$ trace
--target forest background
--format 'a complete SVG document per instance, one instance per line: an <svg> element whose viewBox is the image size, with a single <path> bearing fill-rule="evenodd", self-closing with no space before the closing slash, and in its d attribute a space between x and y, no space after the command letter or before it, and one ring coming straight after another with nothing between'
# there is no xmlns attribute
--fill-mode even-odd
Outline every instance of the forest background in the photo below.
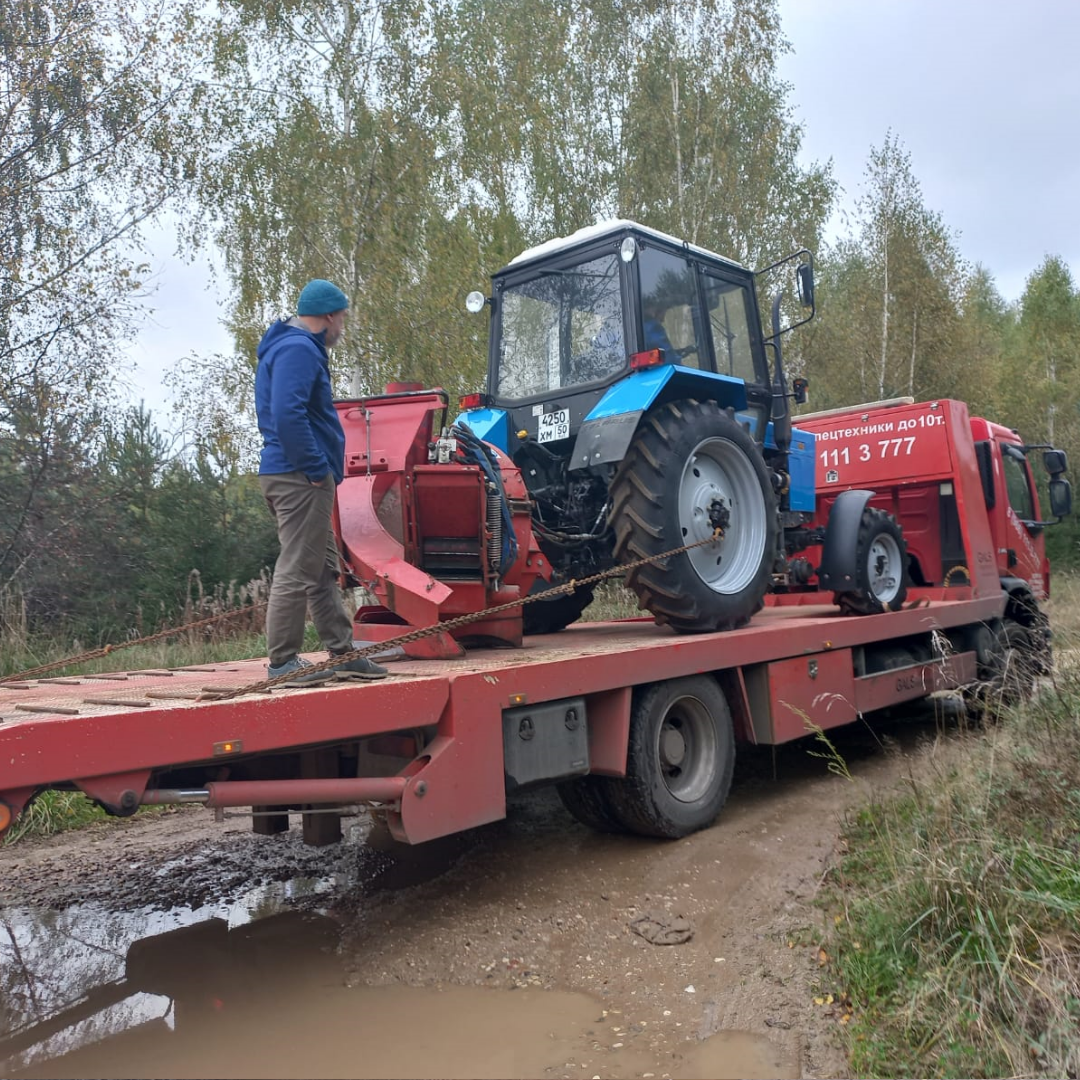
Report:
<svg viewBox="0 0 1080 1080"><path fill-rule="evenodd" d="M887 131L868 149L863 189L840 234L825 233L839 196L830 164L801 162L801 127L777 65L787 48L776 0L259 0L178 3L161 0L9 0L0 9L0 556L0 618L34 637L93 645L145 632L175 619L193 594L231 602L272 565L277 543L253 475L252 392L255 344L266 324L292 308L298 287L315 275L338 281L353 299L349 334L332 359L339 390L371 391L396 378L443 385L454 395L483 385L487 321L466 315L462 295L527 246L609 217L631 217L755 267L805 246L816 252L819 316L786 346L790 372L811 379L814 409L905 394L963 398L974 411L1019 428L1029 442L1054 441L1080 462L1080 296L1066 260L1052 254L1032 268L1019 301L1006 303L989 268L966 260L954 230L925 201L901 133ZM140 329L149 277L138 239L167 215L184 250L217 252L228 298L222 313L235 347L224 355L187 357L171 376L177 408L166 423L123 400L124 348ZM1058 567L1080 560L1080 531L1070 522L1047 533Z"/></svg>

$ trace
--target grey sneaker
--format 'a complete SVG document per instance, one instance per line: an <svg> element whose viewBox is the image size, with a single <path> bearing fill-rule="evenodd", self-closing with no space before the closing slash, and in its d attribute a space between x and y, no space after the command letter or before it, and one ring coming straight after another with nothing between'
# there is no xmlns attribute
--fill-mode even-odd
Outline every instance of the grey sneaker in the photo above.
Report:
<svg viewBox="0 0 1080 1080"><path fill-rule="evenodd" d="M268 665L267 670L268 678L274 678L295 672L299 673L297 677L283 684L287 687L304 687L331 680L334 676L333 671L327 670L303 674L305 670L315 666L300 656L295 656L278 666Z"/></svg>
<svg viewBox="0 0 1080 1080"><path fill-rule="evenodd" d="M385 678L388 673L386 669L365 657L361 657L343 662L332 669L334 675L340 678L354 678L366 680L375 680ZM330 656L332 660L337 654L331 651Z"/></svg>

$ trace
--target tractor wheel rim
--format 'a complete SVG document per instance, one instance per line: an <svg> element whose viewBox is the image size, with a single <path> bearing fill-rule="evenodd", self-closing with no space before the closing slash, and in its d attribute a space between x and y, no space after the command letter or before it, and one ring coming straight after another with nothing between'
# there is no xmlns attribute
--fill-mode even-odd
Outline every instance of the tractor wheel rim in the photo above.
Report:
<svg viewBox="0 0 1080 1080"><path fill-rule="evenodd" d="M767 538L766 506L759 479L751 461L737 445L724 438L709 438L701 442L687 458L681 475L678 496L679 523L683 542L688 544L708 539L714 532L712 512L718 502L728 517L723 536L717 543L702 545L687 554L698 577L713 591L723 594L738 594L749 586L759 571Z"/></svg>
<svg viewBox="0 0 1080 1080"><path fill-rule="evenodd" d="M896 598L902 584L903 570L900 549L894 537L884 533L874 538L870 546L867 557L868 578L871 593L880 603L887 604Z"/></svg>
<svg viewBox="0 0 1080 1080"><path fill-rule="evenodd" d="M718 773L719 750L715 726L708 710L700 700L692 697L684 697L677 700L669 707L658 730L655 750L660 774L665 786L672 796L680 802L693 803L706 796Z"/></svg>

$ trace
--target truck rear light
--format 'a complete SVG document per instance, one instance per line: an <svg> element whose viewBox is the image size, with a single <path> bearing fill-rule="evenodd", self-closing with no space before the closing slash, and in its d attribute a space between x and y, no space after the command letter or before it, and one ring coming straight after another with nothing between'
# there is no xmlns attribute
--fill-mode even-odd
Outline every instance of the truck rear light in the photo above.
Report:
<svg viewBox="0 0 1080 1080"><path fill-rule="evenodd" d="M631 370L639 370L661 365L664 359L663 350L659 349L653 349L645 351L631 354L629 363Z"/></svg>
<svg viewBox="0 0 1080 1080"><path fill-rule="evenodd" d="M481 393L470 393L459 398L459 407L464 410L485 407L490 404L490 400L487 394Z"/></svg>

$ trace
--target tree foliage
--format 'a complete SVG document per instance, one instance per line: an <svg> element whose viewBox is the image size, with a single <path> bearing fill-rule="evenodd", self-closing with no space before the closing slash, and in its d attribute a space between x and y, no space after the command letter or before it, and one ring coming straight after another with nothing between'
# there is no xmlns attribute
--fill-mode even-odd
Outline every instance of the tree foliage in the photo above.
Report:
<svg viewBox="0 0 1080 1080"><path fill-rule="evenodd" d="M828 246L820 240L836 194L830 167L800 159L802 130L776 65L787 49L775 0L225 0L209 6L186 0L9 0L0 7L0 565L0 590L19 590L38 625L109 637L174 616L193 570L206 590L258 575L274 556L273 527L251 475L254 347L269 321L292 312L298 290L310 277L331 277L352 297L352 321L332 360L339 392L368 393L397 378L466 391L483 382L487 321L466 316L462 297L526 246L609 217L630 217L757 267L804 245L817 251L819 317L788 344L789 367L813 380L814 408L899 395L961 397L977 412L1021 428L1028 440L1054 440L1080 461L1080 298L1067 264L1051 255L1033 272L1017 305L1003 300L988 268L965 264L956 235L924 199L910 154L892 131L871 152L851 228ZM223 254L234 354L179 361L173 381L190 428L181 442L162 435L146 411L120 412L115 391L121 345L136 329L147 274L138 257L139 226L179 193L188 197L183 242L216 244Z"/></svg>
<svg viewBox="0 0 1080 1080"><path fill-rule="evenodd" d="M116 641L130 634L148 632L176 619L186 602L191 574L197 574L199 590L209 593L258 578L276 556L276 534L254 476L243 474L202 447L185 453L157 428L148 412L137 407L115 420L104 418L90 450L80 429L56 429L47 441L30 427L24 432L18 461L0 457L0 500L25 483L23 476L49 469L51 479L17 528L7 532L0 587L23 598L32 628L64 637Z"/></svg>
<svg viewBox="0 0 1080 1080"><path fill-rule="evenodd" d="M161 206L177 176L178 162L169 140L169 123L180 102L182 83L173 52L162 45L166 5L153 9L112 0L8 0L0 9L0 331L0 424L18 396L46 384L55 396L52 407L81 405L97 397L115 374L114 342L130 331L134 314L130 299L140 290L145 269L134 261L124 243L136 235L139 224Z"/></svg>
<svg viewBox="0 0 1080 1080"><path fill-rule="evenodd" d="M183 176L184 153L173 138L170 126L186 97L179 29L183 5L129 3L111 0L7 0L0 8L0 323L0 588L23 581L31 562L66 544L82 510L66 493L85 468L101 422L111 404L119 363L119 344L133 332L145 270L133 250L140 224L156 211Z"/></svg>
<svg viewBox="0 0 1080 1080"><path fill-rule="evenodd" d="M477 386L485 366L485 325L463 313L463 294L527 245L613 215L630 215L745 260L770 259L793 244L815 242L832 201L833 187L828 168L803 169L796 160L801 134L785 103L789 89L775 74L776 59L785 48L773 0L695 0L694 4L522 0L494 5L486 0L315 0L287 5L225 0L207 33L214 43L215 78L224 90L205 106L205 128L223 134L200 174L199 199L224 254L236 301L230 316L239 356L222 385L238 410L250 407L255 345L267 322L291 310L302 282L315 275L333 278L352 298L351 326L333 359L340 389L371 391L391 379L417 379L459 390ZM204 384L212 367L210 363L191 376Z"/></svg>
<svg viewBox="0 0 1080 1080"><path fill-rule="evenodd" d="M855 229L826 253L821 324L815 328L810 369L826 388L830 403L843 404L832 395L857 393L862 401L905 395L963 396L963 365L959 356L961 305L968 273L953 236L938 213L926 207L908 153L890 132L880 148L871 148L864 192L856 204Z"/></svg>

